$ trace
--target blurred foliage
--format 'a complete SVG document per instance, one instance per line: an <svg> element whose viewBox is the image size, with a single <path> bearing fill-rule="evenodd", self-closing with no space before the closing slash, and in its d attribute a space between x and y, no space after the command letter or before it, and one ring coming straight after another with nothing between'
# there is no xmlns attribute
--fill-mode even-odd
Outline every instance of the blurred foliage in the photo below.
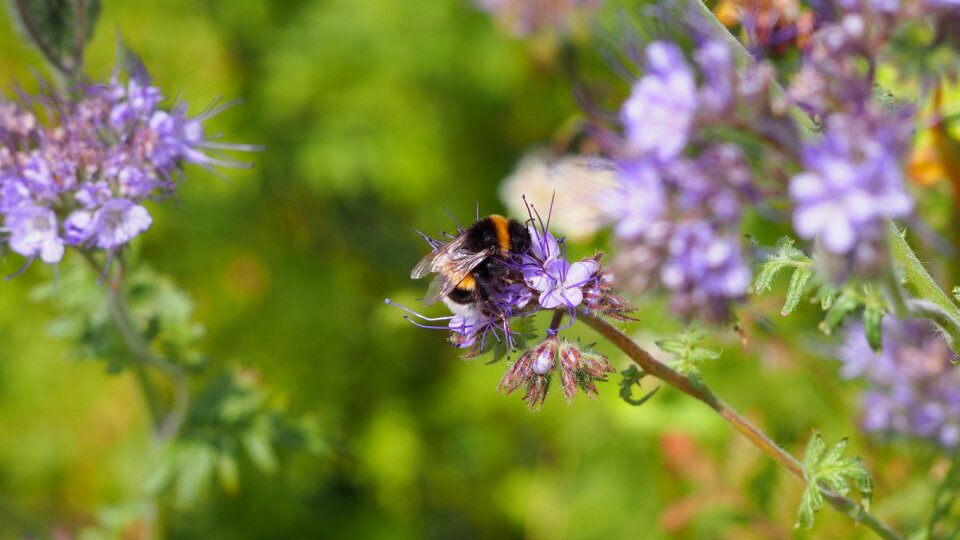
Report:
<svg viewBox="0 0 960 540"><path fill-rule="evenodd" d="M118 35L143 58L159 86L197 111L220 95L245 102L212 120L229 140L267 145L250 172L230 172L226 181L201 169L189 170L178 201L154 204L156 222L137 249L153 270L131 280L134 314L148 329L161 320L150 346L190 369L205 369L204 407L188 417L183 442L159 455L148 439L150 421L131 376L110 374L124 357L106 323L97 277L69 260L55 273L38 265L2 286L0 309L0 537L144 538L158 521L166 538L285 538L868 538L870 533L836 512L820 513L814 531L789 532L803 487L742 440L708 408L667 387L641 407L625 406L614 383L600 384L600 399L567 406L555 394L535 416L517 399L494 391L505 364L460 361L441 333L412 328L383 297L414 305L426 286L406 277L426 247L412 229L452 228L443 207L462 220L499 210L495 188L530 146L550 140L579 113L559 65L561 45L550 36L514 41L466 0L437 0L428 6L396 0L213 0L209 2L125 0L106 3L86 59L88 73L99 78L111 71ZM857 434L857 384L839 380L826 338L810 332L823 316L818 307L801 302L789 319L774 318L784 299L770 295L754 298L740 316L746 344L735 332L716 333L703 346L724 350L723 357L700 366L705 382L797 456L814 426L834 441L846 435L876 478L874 512L903 530L924 526L947 461L922 447L881 445ZM4 88L35 87L41 58L1 20L0 83ZM631 331L645 347L682 329L655 298L643 303ZM933 225L949 223L952 207L942 182L925 193ZM153 507L144 501L160 485L170 485L183 503ZM209 445L203 432L212 424L232 433L227 445ZM601 343L596 347L622 370L629 362ZM758 240L769 245L786 232L769 226ZM625 4L611 2L602 13L608 23ZM279 421L273 410L308 419L291 424ZM572 255L593 253L594 244L569 245ZM2 269L11 275L23 262L9 256ZM602 60L585 58L588 71L604 71ZM606 96L624 95L624 84L602 89ZM110 359L106 370L77 358ZM567 337L596 338L574 326Z"/></svg>

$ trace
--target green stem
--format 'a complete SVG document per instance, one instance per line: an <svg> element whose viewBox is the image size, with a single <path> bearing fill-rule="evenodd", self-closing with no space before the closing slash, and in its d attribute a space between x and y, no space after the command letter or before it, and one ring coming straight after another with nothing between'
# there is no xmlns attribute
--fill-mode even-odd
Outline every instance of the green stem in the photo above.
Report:
<svg viewBox="0 0 960 540"><path fill-rule="evenodd" d="M960 309L953 301L939 286L910 247L904 236L891 221L888 225L888 235L891 252L894 260L903 270L905 279L905 288L916 300L907 300L908 316L927 318L936 323L945 334L954 350L960 345Z"/></svg>
<svg viewBox="0 0 960 540"><path fill-rule="evenodd" d="M934 534L936 526L940 521L948 515L957 497L958 488L960 488L960 454L956 454L951 462L950 468L939 487L935 499L935 508L928 521L926 538L931 539L936 538Z"/></svg>
<svg viewBox="0 0 960 540"><path fill-rule="evenodd" d="M189 404L188 384L185 369L154 354L150 348L148 343L138 328L134 318L129 309L124 293L124 272L121 267L114 275L114 279L105 284L107 291L109 313L133 359L132 369L143 392L152 421L154 433L160 441L170 440L177 434L186 416ZM164 414L162 401L157 388L147 369L152 368L166 374L173 388L173 399L168 413ZM91 253L84 252L84 256L95 272L102 274L103 270Z"/></svg>
<svg viewBox="0 0 960 540"><path fill-rule="evenodd" d="M580 314L577 319L590 327L623 352L645 372L658 378L690 396L704 403L714 410L748 440L806 484L807 480L804 475L802 463L773 441L714 393L701 381L695 382L654 358L628 336L601 318L591 315ZM817 486L821 493L833 508L861 523L885 540L902 540L898 534L865 510L863 506L847 498Z"/></svg>

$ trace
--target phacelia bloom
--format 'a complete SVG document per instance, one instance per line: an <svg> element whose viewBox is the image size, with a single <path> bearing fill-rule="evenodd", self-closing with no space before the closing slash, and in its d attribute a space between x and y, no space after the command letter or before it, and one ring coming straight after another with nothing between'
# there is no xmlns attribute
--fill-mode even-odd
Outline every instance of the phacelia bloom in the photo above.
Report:
<svg viewBox="0 0 960 540"><path fill-rule="evenodd" d="M590 397L596 397L597 391L594 381L605 380L607 374L616 371L604 356L589 352L584 352L578 346L554 337L549 337L537 346L527 351L514 362L504 375L498 386L499 391L509 394L525 385L526 389L523 399L531 410L539 410L548 393L554 372L559 371L560 381L565 400L570 404L579 388Z"/></svg>
<svg viewBox="0 0 960 540"><path fill-rule="evenodd" d="M641 291L659 286L671 293L673 309L684 316L719 322L728 319L730 304L744 298L750 282L750 272L741 245L739 223L744 203L757 198L750 171L738 149L731 145L719 145L705 150L696 159L680 158L666 164L644 159L622 163L619 189L603 194L603 200L621 248L614 263L616 274L625 278L627 285Z"/></svg>
<svg viewBox="0 0 960 540"><path fill-rule="evenodd" d="M884 437L904 437L927 440L949 451L956 451L960 446L960 369L951 363L955 355L933 325L925 320L898 320L887 316L883 323L882 353L877 354L870 348L862 325L852 326L847 330L845 342L837 354L843 365L841 375L846 378L861 378L866 380L867 386L862 398L863 415L861 425L865 431Z"/></svg>
<svg viewBox="0 0 960 540"><path fill-rule="evenodd" d="M523 250L503 252L483 257L476 263L481 272L471 271L465 279L477 291L469 300L461 297L459 303L449 295L447 304L454 313L448 316L428 317L387 299L386 303L400 308L410 314L404 316L416 326L448 331L450 344L464 350L466 359L494 350L494 359L527 349L527 341L534 337L528 323L531 316L541 311L550 311L555 315L543 341L525 352L511 365L500 384L500 389L510 393L526 383L527 391L524 397L531 409L538 409L546 396L551 375L559 361L565 374L561 376L565 395L569 400L577 387L592 395L597 394L593 382L613 369L598 355L578 354L560 348L558 333L573 324L578 316L587 313L623 320L630 320L631 305L613 291L613 275L602 270L600 254L571 263L567 259L562 240L549 233L550 213L545 222L532 206L527 206L529 218L526 231L530 238ZM463 240L464 235L480 229L459 227L456 234L444 234L438 239L421 234L433 251L424 260L433 265L439 256L449 260L466 260L474 254ZM570 320L566 326L559 326L564 314ZM510 235L518 235L518 231L511 228ZM422 277L422 273L415 271L415 277Z"/></svg>
<svg viewBox="0 0 960 540"><path fill-rule="evenodd" d="M204 132L202 122L223 109L217 106L193 118L187 117L185 105L176 105L171 113L160 108L164 98L160 90L152 85L144 69L138 68L122 84L117 73L107 84L93 84L77 87L74 98L63 97L48 90L38 98L25 98L26 103L45 103L48 122L40 122L27 105L0 99L0 210L11 251L52 264L62 259L65 245L114 253L150 227L153 221L143 201L172 195L185 163L195 163L206 167L243 165L221 157L218 150L254 150L255 147L214 142Z"/></svg>
<svg viewBox="0 0 960 540"><path fill-rule="evenodd" d="M686 146L693 124L698 104L696 79L693 72L679 47L674 44L658 41L646 46L646 75L634 84L631 95L623 105L621 111L621 121L625 127L628 152L633 155L650 154L661 160L668 160L678 155Z"/></svg>
<svg viewBox="0 0 960 540"><path fill-rule="evenodd" d="M882 122L872 121L863 116L835 115L828 118L825 138L806 148L803 155L804 170L790 181L790 195L794 205L793 224L798 236L807 239L819 238L824 251L830 256L849 259L851 268L867 273L878 262L887 219L905 217L912 210L912 200L905 190L901 161L906 146L904 139L897 129L895 119L886 119Z"/></svg>
<svg viewBox="0 0 960 540"><path fill-rule="evenodd" d="M549 29L562 32L567 30L577 16L598 9L602 4L604 0L475 0L475 5L480 9L487 12L495 17L517 37L525 37Z"/></svg>

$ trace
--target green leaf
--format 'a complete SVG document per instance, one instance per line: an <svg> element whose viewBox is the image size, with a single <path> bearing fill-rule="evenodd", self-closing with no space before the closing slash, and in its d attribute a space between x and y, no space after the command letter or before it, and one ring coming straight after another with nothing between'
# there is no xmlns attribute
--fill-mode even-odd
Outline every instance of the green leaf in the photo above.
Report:
<svg viewBox="0 0 960 540"><path fill-rule="evenodd" d="M676 339L656 341L656 345L665 352L672 354L675 358L671 366L679 372L686 375L693 375L699 373L699 365L708 360L714 360L720 357L720 352L697 346L708 335L703 330L696 328L691 328L678 335Z"/></svg>
<svg viewBox="0 0 960 540"><path fill-rule="evenodd" d="M234 493L238 491L239 487L239 472L236 458L230 452L220 452L217 464L219 479L223 490L229 493Z"/></svg>
<svg viewBox="0 0 960 540"><path fill-rule="evenodd" d="M787 293L785 302L781 311L781 315L785 316L790 314L799 304L803 298L807 285L813 276L813 272L805 268L798 267L792 273Z"/></svg>
<svg viewBox="0 0 960 540"><path fill-rule="evenodd" d="M638 369L636 365L632 365L620 373L623 377L620 383L619 395L626 403L636 406L642 405L654 395L659 390L659 386L638 399L633 397L633 388L640 385L642 380L646 373Z"/></svg>
<svg viewBox="0 0 960 540"><path fill-rule="evenodd" d="M851 491L850 483L860 493L861 505L864 510L868 510L873 493L873 482L860 457L843 457L849 443L845 437L828 449L826 443L818 432L814 431L805 453L803 461L803 472L807 485L801 499L795 528L812 528L814 521L814 514L823 507L823 497L822 490L828 490L834 493L845 496Z"/></svg>
<svg viewBox="0 0 960 540"><path fill-rule="evenodd" d="M92 36L95 25L101 10L100 0L8 0L16 21L25 37L52 65L65 74L76 75L82 66L83 49Z"/></svg>
<svg viewBox="0 0 960 540"><path fill-rule="evenodd" d="M863 320L866 336L869 344L874 351L880 351L882 347L882 318L885 312L881 309L876 307L868 307L864 309Z"/></svg>
<svg viewBox="0 0 960 540"><path fill-rule="evenodd" d="M258 468L265 472L272 472L276 470L277 466L277 461L270 441L267 435L257 432L252 432L247 434L243 439L244 446L251 459Z"/></svg>
<svg viewBox="0 0 960 540"><path fill-rule="evenodd" d="M859 298L848 290L844 290L832 303L825 316L824 320L820 323L819 328L824 334L830 335L848 315L854 311L861 303Z"/></svg>
<svg viewBox="0 0 960 540"><path fill-rule="evenodd" d="M778 240L775 252L763 262L754 281L751 292L756 295L769 291L772 287L772 282L781 270L788 268L803 269L807 271L812 265L812 260L801 250L795 247L793 238L783 237Z"/></svg>

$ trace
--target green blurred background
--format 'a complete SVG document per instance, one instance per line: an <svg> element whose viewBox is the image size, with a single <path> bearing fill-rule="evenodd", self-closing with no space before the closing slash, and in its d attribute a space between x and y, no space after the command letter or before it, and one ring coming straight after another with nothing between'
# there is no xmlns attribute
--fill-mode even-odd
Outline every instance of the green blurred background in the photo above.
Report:
<svg viewBox="0 0 960 540"><path fill-rule="evenodd" d="M516 40L466 0L165 1L107 0L88 57L88 74L106 78L113 65L117 34L142 58L167 95L181 94L195 113L218 96L245 101L211 122L231 141L265 144L251 171L226 171L227 181L198 168L189 169L177 202L152 205L156 223L139 246L141 257L193 295L206 334L200 345L214 367L253 367L292 413L313 415L333 450L328 458L282 452L283 467L272 476L243 463L241 490L231 494L215 488L201 504L163 516L170 538L861 538L870 533L826 509L813 531L791 531L802 486L742 440L708 408L667 388L640 409L620 401L615 380L600 385L600 401L578 398L572 408L552 394L539 414L529 413L519 398L495 392L504 366L461 361L440 332L418 330L382 301L386 296L413 305L426 284L408 280L409 270L426 249L412 228L451 227L443 206L462 219L503 209L495 188L530 147L549 141L577 110L556 62L556 44L548 39ZM72 538L89 528L139 512L152 455L146 412L132 376L108 374L101 363L74 360L69 343L48 334L57 306L31 300L31 289L52 279L52 271L37 264L22 277L0 284L0 538ZM928 481L943 464L922 449L881 447L856 434L856 385L838 380L837 365L797 332L775 326L769 334L757 333L745 349L732 331L720 334L724 355L703 374L719 393L798 456L815 426L831 441L849 434L878 479L876 513L901 526L916 525L932 496ZM40 57L15 36L4 13L0 25L0 86L35 88ZM637 334L647 344L678 328L656 301L643 304ZM748 307L746 317L778 312L777 297ZM818 315L812 306L793 320L813 327ZM598 347L622 370L628 362L602 343ZM134 519L119 538L143 538ZM23 261L8 256L1 269L12 274ZM595 339L576 328L569 335Z"/></svg>

